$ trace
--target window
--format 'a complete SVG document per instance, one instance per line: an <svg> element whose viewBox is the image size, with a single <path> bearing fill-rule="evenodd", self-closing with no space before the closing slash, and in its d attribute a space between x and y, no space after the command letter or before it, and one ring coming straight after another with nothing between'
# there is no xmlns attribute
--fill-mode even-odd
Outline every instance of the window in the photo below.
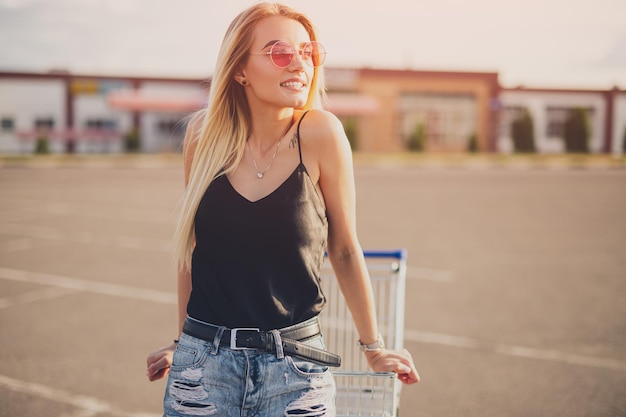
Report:
<svg viewBox="0 0 626 417"><path fill-rule="evenodd" d="M547 122L546 125L546 136L549 138L557 138L561 139L564 137L565 125L571 111L574 110L574 107L558 107L555 106L547 108L546 113ZM592 119L595 111L595 109L590 107L585 109L589 118Z"/></svg>
<svg viewBox="0 0 626 417"><path fill-rule="evenodd" d="M38 129L50 129L54 128L54 121L52 118L48 117L49 118L39 118L35 119L34 124L35 128Z"/></svg>
<svg viewBox="0 0 626 417"><path fill-rule="evenodd" d="M117 125L116 121L112 119L96 118L91 119L87 119L85 123L87 130L102 130L111 131L116 129Z"/></svg>
<svg viewBox="0 0 626 417"><path fill-rule="evenodd" d="M513 122L519 119L523 114L526 108L522 106L506 106L501 110L500 125L500 137L512 137L512 126Z"/></svg>
<svg viewBox="0 0 626 417"><path fill-rule="evenodd" d="M183 135L184 137L185 131L185 126L184 122L178 119L162 119L157 122L157 129L161 134L168 135Z"/></svg>
<svg viewBox="0 0 626 417"><path fill-rule="evenodd" d="M400 139L407 144L416 134L424 135L426 149L437 150L464 150L471 135L476 134L478 106L476 98L472 94L457 93L405 93L400 96L399 103L399 127Z"/></svg>
<svg viewBox="0 0 626 417"><path fill-rule="evenodd" d="M157 129L158 129L160 133L168 134L173 133L180 129L182 123L178 120L168 119L162 119L158 121L157 125Z"/></svg>
<svg viewBox="0 0 626 417"><path fill-rule="evenodd" d="M4 117L0 119L0 131L5 132L12 132L14 129L14 119L10 117Z"/></svg>

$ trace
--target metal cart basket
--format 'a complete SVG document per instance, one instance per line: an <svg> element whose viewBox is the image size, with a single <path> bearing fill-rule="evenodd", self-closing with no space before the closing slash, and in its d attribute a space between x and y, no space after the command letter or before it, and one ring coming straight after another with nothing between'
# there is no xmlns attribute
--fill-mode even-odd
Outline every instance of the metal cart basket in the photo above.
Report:
<svg viewBox="0 0 626 417"><path fill-rule="evenodd" d="M320 319L327 349L342 356L342 367L333 370L337 387L336 407L338 417L368 416L385 417L396 417L398 412L401 383L393 373L379 373L371 371L364 356L356 345L358 335L331 267L327 259L324 265L321 276L322 287L327 299L327 303ZM375 298L379 329L385 341L386 346L393 349L403 348L404 306L407 250L394 250L392 251L364 251L366 261L371 280Z"/></svg>

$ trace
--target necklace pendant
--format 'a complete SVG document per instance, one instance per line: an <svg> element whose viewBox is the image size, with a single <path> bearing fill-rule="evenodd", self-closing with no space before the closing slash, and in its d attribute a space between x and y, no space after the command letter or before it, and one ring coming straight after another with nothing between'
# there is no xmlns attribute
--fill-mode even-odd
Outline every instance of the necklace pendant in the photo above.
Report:
<svg viewBox="0 0 626 417"><path fill-rule="evenodd" d="M259 179L263 179L264 177L264 173L260 172L257 173L257 178Z"/></svg>

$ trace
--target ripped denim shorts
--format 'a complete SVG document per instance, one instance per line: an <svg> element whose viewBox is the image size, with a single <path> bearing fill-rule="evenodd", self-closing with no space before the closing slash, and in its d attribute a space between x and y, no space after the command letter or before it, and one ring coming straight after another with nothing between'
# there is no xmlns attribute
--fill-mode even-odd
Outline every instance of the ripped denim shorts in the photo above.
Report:
<svg viewBox="0 0 626 417"><path fill-rule="evenodd" d="M169 375L164 402L164 417L200 416L233 417L283 417L287 416L310 417L335 417L335 382L329 368L289 356L279 357L274 354L251 349L235 350L199 339L183 333L175 352ZM323 349L324 343L321 335L308 340L304 343Z"/></svg>

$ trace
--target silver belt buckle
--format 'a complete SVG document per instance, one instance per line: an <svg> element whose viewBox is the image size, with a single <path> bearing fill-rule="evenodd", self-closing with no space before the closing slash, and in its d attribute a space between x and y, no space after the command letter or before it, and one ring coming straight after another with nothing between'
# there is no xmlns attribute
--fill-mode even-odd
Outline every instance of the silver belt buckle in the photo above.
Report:
<svg viewBox="0 0 626 417"><path fill-rule="evenodd" d="M253 349L255 348L239 347L237 345L237 333L240 331L251 331L260 332L260 328L232 328L234 329L230 329L231 334L230 335L230 349L235 350L240 350Z"/></svg>

